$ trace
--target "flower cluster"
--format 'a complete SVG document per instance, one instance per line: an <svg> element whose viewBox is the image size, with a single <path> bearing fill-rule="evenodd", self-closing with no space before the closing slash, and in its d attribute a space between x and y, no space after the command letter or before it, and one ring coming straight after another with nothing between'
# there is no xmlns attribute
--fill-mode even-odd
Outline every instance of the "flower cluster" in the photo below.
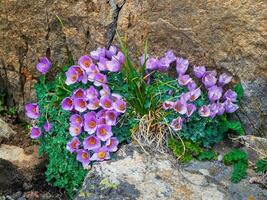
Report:
<svg viewBox="0 0 267 200"><path fill-rule="evenodd" d="M232 113L236 111L239 107L235 102L237 102L237 93L230 89L224 91L224 86L231 82L232 76L225 73L220 74L218 78L216 70L208 71L205 66L193 66L193 76L191 76L187 73L189 66L189 62L187 59L181 58L175 56L172 51L167 51L163 58L155 58L147 56L146 65L146 69L148 72L152 70L166 71L172 66L176 66L177 78L178 84L183 87L187 87L187 92L182 93L178 100L174 102L168 100L163 103L162 107L166 110L172 109L181 115L170 123L172 127L176 132L182 129L182 125L186 118L190 117L196 110L198 113L201 117L208 117L213 118L217 116L223 115L225 113ZM200 97L202 93L207 93L209 101L208 105L204 105L198 108L193 102ZM144 64L144 55L141 59L141 63ZM195 78L196 80L192 79Z"/></svg>
<svg viewBox="0 0 267 200"><path fill-rule="evenodd" d="M112 132L112 126L116 126L119 116L126 111L126 103L119 94L112 93L108 85L107 74L106 72L118 72L125 61L124 54L114 46L112 46L108 49L104 48L99 48L88 55L81 56L77 65L70 66L66 73L66 85L71 85L80 82L86 85L75 90L73 92L70 96L63 99L61 103L62 109L71 112L71 115L69 121L69 133L72 137L71 141L68 142L66 148L72 153L77 153L77 160L81 162L85 168L92 161L102 161L110 158L110 152L114 152L117 151L119 142ZM39 139L42 135L43 130L48 133L53 126L48 120L42 127L34 126L31 129L31 139ZM38 119L41 115L38 104L34 103L25 104L26 115L32 119ZM36 67L39 72L43 74L46 74L52 65L48 58L41 58Z"/></svg>
<svg viewBox="0 0 267 200"><path fill-rule="evenodd" d="M113 136L112 127L116 125L119 116L126 111L126 103L119 94L112 93L108 85L106 71L114 72L118 72L125 61L125 56L112 45L107 51L105 48L98 48L97 50L90 53L91 56L87 55L81 57L78 62L79 65L71 66L66 73L66 84L70 85L80 81L85 84L89 81L90 82L89 87L85 89L79 88L74 91L70 97L64 98L61 104L63 110L70 111L72 114L69 120L69 134L73 137L71 141L68 142L67 149L72 153L77 153L77 160L81 162L85 168L91 161L102 161L110 158L110 152L114 152L117 151L119 142L117 138ZM86 132L86 138L81 141L78 137L84 132Z"/></svg>
<svg viewBox="0 0 267 200"><path fill-rule="evenodd" d="M26 116L30 118L35 120L39 118L41 115L39 109L39 107L37 103L29 103L25 105ZM31 128L31 132L30 137L33 139L37 139L41 137L42 135L42 128L43 128L45 132L49 132L51 130L52 126L52 125L49 121L45 121L47 122L43 125L43 127L34 126ZM39 63L36 65L36 69L42 74L46 74L52 66L52 64L48 58L44 57L39 59Z"/></svg>

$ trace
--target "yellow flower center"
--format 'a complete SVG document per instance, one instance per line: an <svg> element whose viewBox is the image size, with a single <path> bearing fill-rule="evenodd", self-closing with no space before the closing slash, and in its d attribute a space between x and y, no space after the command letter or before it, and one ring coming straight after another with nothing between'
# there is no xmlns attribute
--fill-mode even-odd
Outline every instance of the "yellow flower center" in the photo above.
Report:
<svg viewBox="0 0 267 200"><path fill-rule="evenodd" d="M110 108L111 107L111 103L108 101L107 101L104 103L105 107Z"/></svg>
<svg viewBox="0 0 267 200"><path fill-rule="evenodd" d="M83 152L81 156L82 156L83 159L87 159L88 158L88 154L84 152Z"/></svg>
<svg viewBox="0 0 267 200"><path fill-rule="evenodd" d="M125 109L125 105L124 104L120 104L119 106L119 110L123 111Z"/></svg>
<svg viewBox="0 0 267 200"><path fill-rule="evenodd" d="M100 151L99 153L98 151L98 156L100 159L104 159L106 155L106 152L102 151Z"/></svg>
<svg viewBox="0 0 267 200"><path fill-rule="evenodd" d="M92 137L92 139L91 137L88 141L88 144L93 145L97 144L96 143L96 139Z"/></svg>
<svg viewBox="0 0 267 200"><path fill-rule="evenodd" d="M77 75L75 74L71 76L71 80L74 81L76 81L77 77Z"/></svg>
<svg viewBox="0 0 267 200"><path fill-rule="evenodd" d="M107 134L107 132L105 128L101 128L100 131L100 135L102 135L103 136Z"/></svg>
<svg viewBox="0 0 267 200"><path fill-rule="evenodd" d="M68 98L66 103L69 107L70 106L72 105L72 101L69 99Z"/></svg>
<svg viewBox="0 0 267 200"><path fill-rule="evenodd" d="M74 130L75 134L78 134L79 132L79 128L77 127L76 126Z"/></svg>
<svg viewBox="0 0 267 200"><path fill-rule="evenodd" d="M96 122L94 121L90 121L88 124L89 127L92 128L96 127Z"/></svg>
<svg viewBox="0 0 267 200"><path fill-rule="evenodd" d="M77 117L76 120L77 123L81 123L81 118L79 117Z"/></svg>
<svg viewBox="0 0 267 200"><path fill-rule="evenodd" d="M84 60L83 63L83 64L87 69L91 64L89 60L88 60Z"/></svg>
<svg viewBox="0 0 267 200"><path fill-rule="evenodd" d="M75 92L77 93L75 94L76 98L79 98L83 97L83 92L79 90L80 91Z"/></svg>
<svg viewBox="0 0 267 200"><path fill-rule="evenodd" d="M79 104L79 106L83 108L84 106L85 108L86 104L84 101L80 101Z"/></svg>
<svg viewBox="0 0 267 200"><path fill-rule="evenodd" d="M72 142L71 147L74 149L76 149L76 146L78 143L76 140Z"/></svg>

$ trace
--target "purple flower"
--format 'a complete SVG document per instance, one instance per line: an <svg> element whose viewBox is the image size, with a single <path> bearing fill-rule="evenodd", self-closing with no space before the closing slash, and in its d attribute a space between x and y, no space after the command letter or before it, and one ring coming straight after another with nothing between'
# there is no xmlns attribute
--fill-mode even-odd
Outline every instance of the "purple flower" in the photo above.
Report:
<svg viewBox="0 0 267 200"><path fill-rule="evenodd" d="M109 159L110 159L110 155L107 147L102 147L96 150L95 151L91 159L93 162L93 160L98 161L103 161Z"/></svg>
<svg viewBox="0 0 267 200"><path fill-rule="evenodd" d="M186 86L190 81L191 83L192 79L189 75L184 75L180 74L178 78L178 81L179 85L184 86Z"/></svg>
<svg viewBox="0 0 267 200"><path fill-rule="evenodd" d="M115 56L117 54L117 50L116 46L110 46L108 50L105 50L105 54L107 58L111 59L113 57L111 56Z"/></svg>
<svg viewBox="0 0 267 200"><path fill-rule="evenodd" d="M217 103L217 108L218 110L217 115L222 116L220 115L224 114L225 110L224 105L224 103Z"/></svg>
<svg viewBox="0 0 267 200"><path fill-rule="evenodd" d="M174 131L180 131L182 128L183 123L183 119L181 117L177 117L179 118L175 119L171 122L171 126Z"/></svg>
<svg viewBox="0 0 267 200"><path fill-rule="evenodd" d="M111 72L119 72L121 68L121 64L115 59L113 57L111 61L108 61L106 62L107 70Z"/></svg>
<svg viewBox="0 0 267 200"><path fill-rule="evenodd" d="M107 141L113 134L111 128L111 126L103 124L104 125L99 125L97 128L97 132L96 134L98 138L102 141Z"/></svg>
<svg viewBox="0 0 267 200"><path fill-rule="evenodd" d="M199 115L203 117L209 117L211 112L209 106L205 105L201 107L200 107L199 111Z"/></svg>
<svg viewBox="0 0 267 200"><path fill-rule="evenodd" d="M176 56L174 54L172 50L170 50L165 53L165 57L168 59L169 63L170 64L176 60Z"/></svg>
<svg viewBox="0 0 267 200"><path fill-rule="evenodd" d="M175 111L181 114L186 114L187 110L187 106L186 102L183 101L183 100L179 100L175 102L174 107Z"/></svg>
<svg viewBox="0 0 267 200"><path fill-rule="evenodd" d="M209 72L211 71L207 72L206 72L202 78L202 82L205 86L207 88L211 87L215 85L217 81L217 77L216 79L214 72Z"/></svg>
<svg viewBox="0 0 267 200"><path fill-rule="evenodd" d="M87 73L86 74L85 70L83 70L80 66L76 65L69 67L72 68L75 72L76 70L76 72L78 75L78 80L76 81L82 81L82 83L86 84L88 80Z"/></svg>
<svg viewBox="0 0 267 200"><path fill-rule="evenodd" d="M187 70L189 65L189 61L186 59L181 58L177 58L176 61L176 70L178 75L181 76L179 75L183 75L185 74Z"/></svg>
<svg viewBox="0 0 267 200"><path fill-rule="evenodd" d="M35 119L39 118L40 114L39 112L39 108L38 104L34 103L29 103L25 105L25 108L27 117L32 118L30 119Z"/></svg>
<svg viewBox="0 0 267 200"><path fill-rule="evenodd" d="M36 126L35 126L31 128L31 133L30 137L33 139L37 139L41 137L42 133L40 128Z"/></svg>
<svg viewBox="0 0 267 200"><path fill-rule="evenodd" d="M83 89L79 88L77 89L73 92L72 99L81 98L85 98L86 97L86 93Z"/></svg>
<svg viewBox="0 0 267 200"><path fill-rule="evenodd" d="M76 124L71 124L69 128L69 131L70 135L75 136L77 136L81 134L82 130L81 126L80 126Z"/></svg>
<svg viewBox="0 0 267 200"><path fill-rule="evenodd" d="M100 106L105 109L108 110L112 110L113 108L113 103L111 99L107 96L103 96L102 98L101 96L100 102Z"/></svg>
<svg viewBox="0 0 267 200"><path fill-rule="evenodd" d="M170 61L167 57L162 57L158 62L158 68L157 69L161 71L167 71L171 63L171 59Z"/></svg>
<svg viewBox="0 0 267 200"><path fill-rule="evenodd" d="M110 100L116 101L122 99L122 96L118 94L114 93L112 93L110 98L112 99Z"/></svg>
<svg viewBox="0 0 267 200"><path fill-rule="evenodd" d="M174 108L175 102L170 101L166 100L167 101L164 101L162 106L164 110L169 110L173 108Z"/></svg>
<svg viewBox="0 0 267 200"><path fill-rule="evenodd" d="M193 72L194 76L198 78L202 78L205 74L206 70L205 66L194 66L193 68Z"/></svg>
<svg viewBox="0 0 267 200"><path fill-rule="evenodd" d="M196 106L193 104L187 104L187 110L186 114L189 118L196 110Z"/></svg>
<svg viewBox="0 0 267 200"><path fill-rule="evenodd" d="M224 93L223 98L226 100L230 100L232 102L236 102L237 100L237 96L236 92L232 91L234 90L229 89Z"/></svg>
<svg viewBox="0 0 267 200"><path fill-rule="evenodd" d="M51 68L52 64L47 57L43 57L39 59L39 62L36 66L37 70L42 74L46 74L49 70Z"/></svg>
<svg viewBox="0 0 267 200"><path fill-rule="evenodd" d="M79 75L76 69L72 67L70 67L66 73L65 72L67 78L65 82L68 86L69 85L73 84L77 82L79 78Z"/></svg>
<svg viewBox="0 0 267 200"><path fill-rule="evenodd" d="M102 85L102 89L100 90L100 94L102 97L105 96L109 96L111 93L109 86L105 84L106 85Z"/></svg>
<svg viewBox="0 0 267 200"><path fill-rule="evenodd" d="M48 132L52 129L52 125L53 124L49 123L49 121L46 121L43 127L47 133Z"/></svg>
<svg viewBox="0 0 267 200"><path fill-rule="evenodd" d="M189 98L189 99L191 102L194 101L200 97L201 93L201 92L200 88L198 88L194 90L189 92L190 97Z"/></svg>
<svg viewBox="0 0 267 200"><path fill-rule="evenodd" d="M96 86L100 86L107 83L107 76L103 74L99 73L97 73L94 78L94 85Z"/></svg>
<svg viewBox="0 0 267 200"><path fill-rule="evenodd" d="M233 103L229 100L226 100L224 103L225 112L228 113L232 113L236 111L239 107L238 105Z"/></svg>
<svg viewBox="0 0 267 200"><path fill-rule="evenodd" d="M83 125L83 118L78 114L75 114L71 115L70 119L70 123L74 125L77 125L82 127Z"/></svg>
<svg viewBox="0 0 267 200"><path fill-rule="evenodd" d="M67 143L67 150L72 153L78 150L81 143L80 142L78 138L79 137L73 137L71 141Z"/></svg>
<svg viewBox="0 0 267 200"><path fill-rule="evenodd" d="M83 167L87 167L89 165L90 161L90 155L88 151L83 149L84 150L79 150L77 151L77 155L76 159L82 163Z"/></svg>
<svg viewBox="0 0 267 200"><path fill-rule="evenodd" d="M210 116L208 117L213 118L217 115L218 111L218 105L215 103L213 103L209 105L210 111Z"/></svg>
<svg viewBox="0 0 267 200"><path fill-rule="evenodd" d="M107 71L107 65L106 65L108 60L109 59L107 59L103 57L101 57L99 61L100 62L97 62L98 67L100 71Z"/></svg>
<svg viewBox="0 0 267 200"><path fill-rule="evenodd" d="M86 100L82 98L77 98L79 99L74 99L74 107L76 111L83 112L87 110L87 104Z"/></svg>
<svg viewBox="0 0 267 200"><path fill-rule="evenodd" d="M119 63L123 65L125 62L125 56L124 55L120 50L115 57L114 55L113 58L119 62Z"/></svg>
<svg viewBox="0 0 267 200"><path fill-rule="evenodd" d="M117 121L117 119L118 113L116 111L112 110L110 111L108 111L105 113L106 117L105 115L106 123L107 125L111 125L112 126L116 125Z"/></svg>
<svg viewBox="0 0 267 200"><path fill-rule="evenodd" d="M191 95L190 92L186 92L188 93L182 93L180 96L180 100L186 102L189 100Z"/></svg>
<svg viewBox="0 0 267 200"><path fill-rule="evenodd" d="M191 91L196 89L197 87L196 83L192 80L187 84L187 87L190 92Z"/></svg>
<svg viewBox="0 0 267 200"><path fill-rule="evenodd" d="M101 143L99 139L95 136L91 135L93 136L90 136L86 138L85 139L83 143L84 148L88 150L93 150L97 149L101 147Z"/></svg>
<svg viewBox="0 0 267 200"><path fill-rule="evenodd" d="M126 109L126 102L125 101L121 99L117 99L114 103L113 106L116 111L120 113L125 113Z"/></svg>
<svg viewBox="0 0 267 200"><path fill-rule="evenodd" d="M88 72L90 66L93 65L93 62L90 56L86 55L82 56L81 56L78 61L78 63L82 68L83 69L87 72Z"/></svg>
<svg viewBox="0 0 267 200"><path fill-rule="evenodd" d="M98 61L101 57L105 57L106 51L106 50L107 49L98 47L95 51L90 52L90 54L92 58Z"/></svg>
<svg viewBox="0 0 267 200"><path fill-rule="evenodd" d="M97 89L96 90L94 86L90 86L86 91L86 98L90 100L99 96L99 93Z"/></svg>
<svg viewBox="0 0 267 200"><path fill-rule="evenodd" d="M61 103L62 109L64 110L68 110L69 111L73 109L73 100L69 97L67 97L63 99Z"/></svg>
<svg viewBox="0 0 267 200"><path fill-rule="evenodd" d="M115 137L110 137L112 138L108 139L106 143L105 144L105 145L107 148L109 152L116 152L118 150L118 146L119 142L117 138Z"/></svg>
<svg viewBox="0 0 267 200"><path fill-rule="evenodd" d="M219 77L218 84L219 86L223 86L231 82L232 78L233 77L225 73L221 74Z"/></svg>
<svg viewBox="0 0 267 200"><path fill-rule="evenodd" d="M156 70L158 68L159 64L159 63L158 59L154 58L148 58L146 64L146 69L149 70Z"/></svg>
<svg viewBox="0 0 267 200"><path fill-rule="evenodd" d="M92 134L96 132L97 128L97 120L95 116L89 114L85 114L84 117L84 129L87 133L88 131L88 134Z"/></svg>
<svg viewBox="0 0 267 200"><path fill-rule="evenodd" d="M93 97L95 98L90 99L88 104L87 107L89 110L97 110L100 106L100 102L98 98L97 97Z"/></svg>
<svg viewBox="0 0 267 200"><path fill-rule="evenodd" d="M221 98L223 91L223 89L222 88L215 85L209 88L208 89L208 95L209 99L211 102L219 100Z"/></svg>
<svg viewBox="0 0 267 200"><path fill-rule="evenodd" d="M92 73L96 74L100 72L100 71L96 65L92 64L87 70L87 73Z"/></svg>
<svg viewBox="0 0 267 200"><path fill-rule="evenodd" d="M98 126L99 125L106 125L107 124L106 119L105 117L101 117L97 119Z"/></svg>
<svg viewBox="0 0 267 200"><path fill-rule="evenodd" d="M102 109L96 113L96 117L99 118L106 117L106 110Z"/></svg>

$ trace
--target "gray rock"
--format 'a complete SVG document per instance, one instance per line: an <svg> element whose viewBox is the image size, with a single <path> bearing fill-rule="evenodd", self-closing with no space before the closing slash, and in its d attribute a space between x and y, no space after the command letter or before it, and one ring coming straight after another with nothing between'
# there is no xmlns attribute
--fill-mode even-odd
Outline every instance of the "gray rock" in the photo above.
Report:
<svg viewBox="0 0 267 200"><path fill-rule="evenodd" d="M16 133L7 123L0 118L0 144L2 140L5 139L9 139L10 137L15 135Z"/></svg>
<svg viewBox="0 0 267 200"><path fill-rule="evenodd" d="M26 200L26 198L24 197L20 197L16 200Z"/></svg>
<svg viewBox="0 0 267 200"><path fill-rule="evenodd" d="M150 54L159 56L168 49L173 49L177 55L189 58L191 65L204 65L228 71L236 76L236 81L240 79L247 92L240 108L239 116L248 134L267 136L267 120L266 86L267 70L266 35L264 27L266 19L267 4L263 0L255 1L235 1L231 3L218 0L210 1L176 0L168 1L164 0L132 1L127 0L118 16L118 29L120 33L126 35L131 54L135 60L140 56L145 42L148 38ZM39 1L30 0L26 2L0 1L0 54L0 84L7 92L9 101L16 104L19 108L20 117L23 118L23 103L35 100L34 86L39 75L34 68L40 56L49 56L54 63L58 63L59 67L67 61L71 53L75 59L100 45L103 46L107 44L107 34L113 21L113 8L102 0L97 0L86 2L82 0L72 1L62 0L60 4L50 1ZM51 77L58 69L53 69L47 76ZM63 21L64 27L62 28L56 15ZM122 0L113 2L118 2L121 6Z"/></svg>
<svg viewBox="0 0 267 200"><path fill-rule="evenodd" d="M20 191L17 192L11 195L12 198L16 200L20 197L22 196L22 192Z"/></svg>
<svg viewBox="0 0 267 200"><path fill-rule="evenodd" d="M22 188L22 183L24 179L23 175L18 171L17 167L12 164L11 162L4 160L0 158L0 194L3 193L11 193L16 191L21 188Z"/></svg>
<svg viewBox="0 0 267 200"><path fill-rule="evenodd" d="M224 166L221 162L200 162L194 161L186 165L178 165L176 159L169 155L165 155L157 153L150 155L142 153L138 146L131 145L123 146L118 152L118 160L99 163L93 166L85 179L83 186L75 200L85 200L108 199L113 200L122 199L153 200L151 199L168 200L182 199L191 200L197 199L214 200L233 200L231 199L240 200L247 199L251 197L262 200L267 198L267 191L254 184L249 184L248 178L238 184L232 184L230 180L232 168Z"/></svg>

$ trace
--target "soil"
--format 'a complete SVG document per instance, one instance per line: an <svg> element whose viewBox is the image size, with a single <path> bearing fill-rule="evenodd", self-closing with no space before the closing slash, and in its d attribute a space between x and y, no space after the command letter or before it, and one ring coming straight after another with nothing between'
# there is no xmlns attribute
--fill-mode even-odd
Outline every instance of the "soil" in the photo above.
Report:
<svg viewBox="0 0 267 200"><path fill-rule="evenodd" d="M59 188L53 186L45 180L46 162L48 162L44 159L43 163L39 163L41 164L33 171L33 178L30 183L24 180L19 184L17 188L13 188L10 192L0 195L0 199L12 199L17 200L15 199L24 200L40 200L38 199L47 200L66 200L68 199L65 191ZM19 134L19 136L12 137L8 140L4 139L5 140L0 141L0 145L4 144L17 146L23 148L26 153L32 150L34 145L36 146L36 142L32 141L28 134L29 130L26 123L19 122L17 116L15 116L5 114L0 116L4 121L8 123L11 128Z"/></svg>

